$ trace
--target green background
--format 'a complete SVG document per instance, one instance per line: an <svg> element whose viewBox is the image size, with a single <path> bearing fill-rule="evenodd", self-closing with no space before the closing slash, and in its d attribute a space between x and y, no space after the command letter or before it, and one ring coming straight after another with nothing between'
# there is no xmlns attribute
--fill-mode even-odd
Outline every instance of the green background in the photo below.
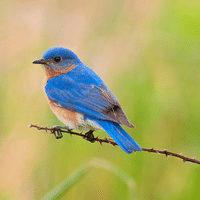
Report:
<svg viewBox="0 0 200 200"><path fill-rule="evenodd" d="M180 159L146 152L139 152L128 155L119 148L103 143L103 147L97 143L91 144L78 137L66 134L61 140L56 140L52 134L27 128L31 123L43 126L62 125L50 110L43 93L44 69L40 66L32 65L32 61L41 57L43 52L51 46L62 46L73 50L85 64L93 69L106 83L118 99L129 119L137 128L133 130L125 128L132 137L144 148L166 149L173 152L200 159L200 26L200 1L188 0L167 1L163 0L157 0L153 1L143 0L116 1L112 0L83 1L17 1L9 0L0 2L0 147L0 199L40 199L51 190L91 159L102 159L111 163L134 180L135 186L134 193L138 199L199 199L200 193L200 167L196 164L181 161ZM130 199L127 186L119 177L107 170L98 167L93 168L64 195L59 199ZM104 138L108 134L96 131L95 135Z"/></svg>

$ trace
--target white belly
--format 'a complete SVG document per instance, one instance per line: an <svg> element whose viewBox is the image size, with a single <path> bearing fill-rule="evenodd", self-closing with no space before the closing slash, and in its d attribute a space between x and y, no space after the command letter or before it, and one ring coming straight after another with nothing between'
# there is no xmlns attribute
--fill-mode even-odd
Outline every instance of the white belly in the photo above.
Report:
<svg viewBox="0 0 200 200"><path fill-rule="evenodd" d="M91 120L86 120L84 119L84 115L79 113L77 113L78 115L77 114L78 121L79 123L77 124L76 122L76 124L71 121L61 118L63 117L57 116L57 117L63 124L67 125L70 129L83 131L94 130L94 131L97 130L103 130L102 127L95 122Z"/></svg>

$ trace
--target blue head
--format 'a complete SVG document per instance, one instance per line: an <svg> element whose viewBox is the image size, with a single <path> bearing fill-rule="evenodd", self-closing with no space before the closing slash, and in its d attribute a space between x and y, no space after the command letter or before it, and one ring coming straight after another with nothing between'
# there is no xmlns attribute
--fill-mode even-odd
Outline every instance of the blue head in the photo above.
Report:
<svg viewBox="0 0 200 200"><path fill-rule="evenodd" d="M68 49L61 47L53 47L51 48L50 48L46 51L43 54L42 58L34 61L33 63L36 64L42 64L46 67L51 70L67 70L70 66L74 65L76 66L80 64L81 62L79 58L73 52Z"/></svg>

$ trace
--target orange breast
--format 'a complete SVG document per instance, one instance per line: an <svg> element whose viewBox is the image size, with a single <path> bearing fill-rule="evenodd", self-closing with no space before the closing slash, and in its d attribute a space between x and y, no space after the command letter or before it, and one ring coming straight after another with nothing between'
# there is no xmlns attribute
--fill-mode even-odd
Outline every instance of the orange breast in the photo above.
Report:
<svg viewBox="0 0 200 200"><path fill-rule="evenodd" d="M79 123L78 117L78 113L74 111L70 110L57 106L51 101L49 99L47 96L48 95L45 95L49 104L51 109L56 116L57 116L59 120L63 122L63 123L67 125L72 124L78 125Z"/></svg>
<svg viewBox="0 0 200 200"><path fill-rule="evenodd" d="M71 65L68 69L64 70L58 69L60 70L51 70L47 67L44 67L45 71L45 75L46 75L44 82L44 87L46 85L47 81L55 76L56 76L67 73L68 72L74 69L75 67L74 63L73 65Z"/></svg>

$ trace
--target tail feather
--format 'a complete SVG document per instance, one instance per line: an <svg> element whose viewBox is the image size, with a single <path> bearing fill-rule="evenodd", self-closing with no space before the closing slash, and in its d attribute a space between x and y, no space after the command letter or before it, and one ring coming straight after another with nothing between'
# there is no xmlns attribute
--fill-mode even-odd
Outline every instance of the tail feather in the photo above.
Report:
<svg viewBox="0 0 200 200"><path fill-rule="evenodd" d="M142 149L132 138L119 124L114 122L102 120L98 120L98 122L97 123L110 135L117 144L121 147L123 151L130 154L131 153L134 151L142 151Z"/></svg>

